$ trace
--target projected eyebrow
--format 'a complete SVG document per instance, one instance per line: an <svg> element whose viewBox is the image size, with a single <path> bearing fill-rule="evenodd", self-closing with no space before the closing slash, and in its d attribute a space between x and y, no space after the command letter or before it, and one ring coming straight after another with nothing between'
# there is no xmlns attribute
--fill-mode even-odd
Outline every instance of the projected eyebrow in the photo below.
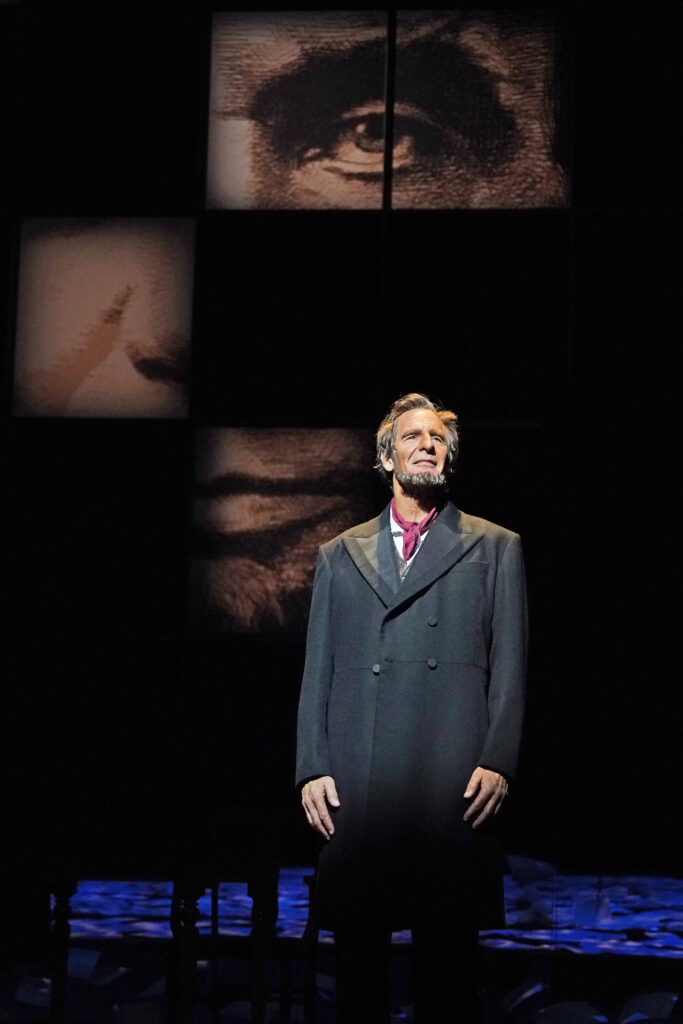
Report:
<svg viewBox="0 0 683 1024"><path fill-rule="evenodd" d="M502 106L496 94L494 78L457 45L427 39L399 48L397 59L394 152L402 139L410 138L415 160L405 160L405 170L410 170L417 158L458 158L478 164L483 173L510 157L519 138L513 115ZM365 153L382 150L384 129L384 43L374 42L358 46L351 52L318 54L307 58L303 66L264 85L251 104L250 117L268 127L277 153L295 166L315 158L335 154L344 140L347 151L351 144ZM358 175L381 174L381 163L344 161L343 170Z"/></svg>
<svg viewBox="0 0 683 1024"><path fill-rule="evenodd" d="M411 45L399 50L397 56L396 89L397 102L408 100L437 117L447 133L453 132L462 136L475 159L483 164L500 162L509 156L518 138L518 133L513 115L502 106L496 94L494 79L486 70L476 65L467 53L456 45L427 41ZM447 150L457 146L452 137L442 141L442 148Z"/></svg>
<svg viewBox="0 0 683 1024"><path fill-rule="evenodd" d="M306 148L317 145L323 148L333 143L335 122L344 112L374 100L383 99L384 81L385 46L383 42L373 42L361 45L344 54L330 53L309 56L302 67L288 74L280 76L263 86L256 95L250 109L250 117L268 126L271 130L276 148L283 156L293 159Z"/></svg>

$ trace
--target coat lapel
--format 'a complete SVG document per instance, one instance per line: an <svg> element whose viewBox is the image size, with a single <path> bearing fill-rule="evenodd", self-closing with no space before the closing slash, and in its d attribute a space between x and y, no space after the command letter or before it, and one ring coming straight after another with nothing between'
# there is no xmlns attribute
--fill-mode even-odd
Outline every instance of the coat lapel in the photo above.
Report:
<svg viewBox="0 0 683 1024"><path fill-rule="evenodd" d="M400 582L396 562L392 549L393 541L391 535L389 521L389 511L388 506L380 516L343 536L344 545L357 568L369 584L376 592L385 606L389 606L393 601Z"/></svg>
<svg viewBox="0 0 683 1024"><path fill-rule="evenodd" d="M428 532L403 583L392 599L389 607L394 608L407 601L426 588L455 564L481 539L483 533L464 526L460 511L449 502L445 506Z"/></svg>

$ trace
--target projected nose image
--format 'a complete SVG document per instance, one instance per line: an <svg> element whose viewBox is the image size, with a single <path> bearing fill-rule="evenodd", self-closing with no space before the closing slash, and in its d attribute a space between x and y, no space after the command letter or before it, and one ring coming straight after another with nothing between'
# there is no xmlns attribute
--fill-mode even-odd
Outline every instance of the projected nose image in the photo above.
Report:
<svg viewBox="0 0 683 1024"><path fill-rule="evenodd" d="M194 246L194 219L121 219L86 221L69 219L28 221L24 225L21 242L14 380L14 413L26 416L141 417L176 418L187 415L187 382L190 348Z"/></svg>

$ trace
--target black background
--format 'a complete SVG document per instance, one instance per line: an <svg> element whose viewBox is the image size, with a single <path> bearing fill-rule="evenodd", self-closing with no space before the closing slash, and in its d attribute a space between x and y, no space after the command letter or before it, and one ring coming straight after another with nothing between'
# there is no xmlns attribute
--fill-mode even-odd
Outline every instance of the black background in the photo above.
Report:
<svg viewBox="0 0 683 1024"><path fill-rule="evenodd" d="M680 869L675 824L680 783L673 515L665 491L677 472L673 443L673 337L678 328L679 169L677 165L679 4L564 7L571 76L572 205L564 211L202 212L211 12L190 2L174 5L25 4L0 7L2 89L5 105L2 208L2 324L7 337L3 402L8 659L2 701L6 833L22 858L30 848L61 855L76 871L164 873L176 855L199 861L210 837L239 842L263 834L289 859L313 856L291 785L295 711L303 652L300 639L188 636L185 614L193 436L197 424L374 428L391 400L409 390L424 390L460 413L464 441L454 500L460 507L520 532L527 552L532 632L528 728L509 846L574 870L676 872ZM197 216L191 419L180 422L12 420L10 387L19 225L26 216Z"/></svg>

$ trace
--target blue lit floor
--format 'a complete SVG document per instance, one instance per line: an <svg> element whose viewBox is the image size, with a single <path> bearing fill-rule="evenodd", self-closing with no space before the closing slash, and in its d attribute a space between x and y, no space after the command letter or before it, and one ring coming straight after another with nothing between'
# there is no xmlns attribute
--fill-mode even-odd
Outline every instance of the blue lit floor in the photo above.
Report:
<svg viewBox="0 0 683 1024"><path fill-rule="evenodd" d="M627 1024L648 1018L679 1020L683 1017L680 982L683 953L683 880L675 878L570 876L557 873L551 865L511 856L505 884L508 930L482 933L482 1024ZM166 1020L166 989L171 883L160 881L81 881L72 902L72 931L68 967L67 1024L163 1024ZM248 998L251 970L248 955L224 952L216 962L198 961L195 979L197 998L188 1024L247 1024L250 1013ZM50 984L48 963L40 958L0 971L0 1021L9 1024L48 1024ZM301 936L307 915L307 889L303 880L311 869L289 867L280 871L278 932L284 937ZM409 933L395 933L391 966L392 1024L412 1024ZM223 935L245 935L250 929L250 902L243 884L222 884L219 903L220 930ZM334 961L330 934L322 932L316 979L317 1024L334 1024ZM281 967L273 957L268 963L268 1024L280 1023L277 997L282 979ZM200 902L199 932L209 932L210 897L208 892ZM302 991L303 961L291 961L293 991ZM303 1004L295 999L291 1024L303 1024ZM205 995L213 990L226 994L219 1008Z"/></svg>
<svg viewBox="0 0 683 1024"><path fill-rule="evenodd" d="M482 932L481 945L497 949L562 949L585 954L607 954L683 958L683 879L655 877L623 877L569 876L555 873L551 866L513 857L512 872L505 877L507 930ZM72 902L72 938L93 940L134 937L169 939L170 882L150 882L82 881ZM307 890L303 878L311 869L287 867L280 871L278 933L285 937L300 937L307 916ZM219 895L220 934L249 934L251 903L245 885L222 883ZM201 933L209 933L210 897L208 892L199 902ZM410 942L410 932L395 933L394 943ZM321 932L321 942L332 942L330 933Z"/></svg>

